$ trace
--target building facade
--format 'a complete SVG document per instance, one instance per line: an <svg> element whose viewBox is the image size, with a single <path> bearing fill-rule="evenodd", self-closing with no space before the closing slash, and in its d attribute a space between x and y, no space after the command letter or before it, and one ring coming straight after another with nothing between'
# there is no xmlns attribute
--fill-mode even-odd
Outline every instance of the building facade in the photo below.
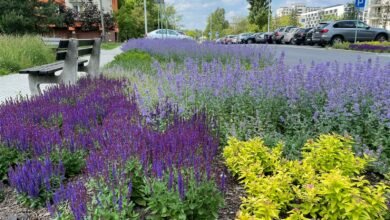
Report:
<svg viewBox="0 0 390 220"><path fill-rule="evenodd" d="M277 9L276 12L276 16L279 17L280 17L292 14L292 12L296 12L299 17L301 14L313 11L318 10L321 8L319 7L308 7L304 4L293 4L289 7L282 7Z"/></svg>
<svg viewBox="0 0 390 220"><path fill-rule="evenodd" d="M369 25L375 27L384 28L388 30L390 30L390 0L369 0L366 7L364 14L364 21Z"/></svg>
<svg viewBox="0 0 390 220"><path fill-rule="evenodd" d="M101 0L102 1L103 11L106 12L114 12L118 10L118 0ZM64 0L65 2L66 7L73 8L78 11L82 10L81 6L83 1L84 0ZM100 0L92 0L92 2L99 6L100 8Z"/></svg>
<svg viewBox="0 0 390 220"><path fill-rule="evenodd" d="M318 10L313 11L304 13L302 13L299 19L301 24L306 28L316 27L320 22L320 21L329 20L336 20L342 18L344 14L346 9L345 5L339 4L341 5L336 5L322 8Z"/></svg>

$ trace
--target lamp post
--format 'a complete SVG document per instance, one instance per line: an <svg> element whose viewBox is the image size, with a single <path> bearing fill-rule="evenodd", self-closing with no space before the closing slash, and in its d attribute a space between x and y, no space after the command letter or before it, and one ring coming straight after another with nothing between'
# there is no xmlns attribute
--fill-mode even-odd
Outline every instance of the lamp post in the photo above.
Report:
<svg viewBox="0 0 390 220"><path fill-rule="evenodd" d="M100 9L101 13L100 14L101 18L102 32L102 36L104 42L106 39L105 27L104 22L104 18L103 7L102 0L100 0Z"/></svg>
<svg viewBox="0 0 390 220"><path fill-rule="evenodd" d="M145 35L147 35L148 28L147 23L147 11L146 0L144 0L144 17L145 23L144 21L145 27Z"/></svg>
<svg viewBox="0 0 390 220"><path fill-rule="evenodd" d="M268 32L270 32L270 23L271 9L271 0L268 0Z"/></svg>

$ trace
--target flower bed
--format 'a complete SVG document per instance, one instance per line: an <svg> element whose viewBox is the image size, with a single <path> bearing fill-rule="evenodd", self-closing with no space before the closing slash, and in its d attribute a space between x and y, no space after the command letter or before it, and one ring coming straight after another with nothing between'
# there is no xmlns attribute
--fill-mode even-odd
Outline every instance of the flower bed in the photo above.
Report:
<svg viewBox="0 0 390 220"><path fill-rule="evenodd" d="M390 70L389 65L381 66L371 60L345 64L340 64L336 62L315 64L309 66L301 64L290 66L284 65L282 56L274 65L258 68L258 62L254 61L250 64L251 69L236 58L234 62L224 63L216 56L212 62L204 61L200 62L196 59L187 58L183 64L177 64L172 62L167 65L160 64L156 59L152 65L153 74L144 74L138 71L131 71L118 65L107 70L110 76L121 76L128 77L132 83L130 90L135 92L143 115L153 115L155 105L163 106L167 102L178 104L181 115L191 115L199 109L205 109L208 116L218 124L213 130L219 134L222 143L226 143L227 136L232 135L244 140L257 136L263 137L267 144L273 145L279 141L285 141L284 153L290 158L300 158L300 149L309 138L325 133L333 132L351 134L355 140L354 150L358 153L368 151L380 159L369 166L377 172L386 173L389 169L390 147L389 125L390 117L388 98ZM145 51L149 51L151 46L144 39L143 43L129 41L130 46L138 45L139 50L145 45ZM165 50L166 45L153 49L152 54ZM176 49L172 48L171 53Z"/></svg>
<svg viewBox="0 0 390 220"><path fill-rule="evenodd" d="M204 115L199 113L187 120L181 119L172 107L171 112L172 119L163 131L156 131L148 124L140 113L133 96L127 97L124 91L124 81L101 78L96 80L82 79L77 86L60 86L52 89L41 96L26 100L10 101L0 107L0 139L1 147L8 157L1 160L1 167L11 167L7 173L3 168L0 173L19 194L19 201L35 207L46 205L54 217L61 219L73 218L78 219L91 218L114 219L127 219L143 217L164 217L174 219L206 219L215 218L219 208L223 202L220 189L221 177L215 171L213 164L218 148L218 139L211 134ZM69 177L76 176L79 181L69 182Z"/></svg>

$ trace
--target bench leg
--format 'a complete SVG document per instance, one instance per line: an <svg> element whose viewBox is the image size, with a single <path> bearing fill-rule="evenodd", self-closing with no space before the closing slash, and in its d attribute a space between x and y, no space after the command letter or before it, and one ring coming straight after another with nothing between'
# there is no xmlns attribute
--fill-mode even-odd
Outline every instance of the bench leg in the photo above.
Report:
<svg viewBox="0 0 390 220"><path fill-rule="evenodd" d="M64 67L62 72L59 77L60 77L60 82L66 84L72 84L70 85L76 84L77 80L78 64L77 62L78 58L78 41L74 39L70 39L69 42L67 54L66 58L64 62Z"/></svg>
<svg viewBox="0 0 390 220"><path fill-rule="evenodd" d="M87 74L92 77L96 77L99 76L100 72L100 55L101 39L96 37L93 48L88 65L86 69L87 69Z"/></svg>
<svg viewBox="0 0 390 220"><path fill-rule="evenodd" d="M29 75L28 78L29 82L29 86L31 94L32 96L33 94L33 96L42 94L42 92L40 88L40 84L39 79L35 76Z"/></svg>
<svg viewBox="0 0 390 220"><path fill-rule="evenodd" d="M40 86L42 84L58 84L60 81L58 77L56 76L38 76L30 75L28 76L29 82L29 86L31 94L32 95L41 95L42 93Z"/></svg>

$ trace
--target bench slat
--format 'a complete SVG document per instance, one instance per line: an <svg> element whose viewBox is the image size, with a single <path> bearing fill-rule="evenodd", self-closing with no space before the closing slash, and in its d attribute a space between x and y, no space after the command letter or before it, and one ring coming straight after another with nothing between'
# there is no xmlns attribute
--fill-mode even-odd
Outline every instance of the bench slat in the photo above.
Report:
<svg viewBox="0 0 390 220"><path fill-rule="evenodd" d="M92 53L93 48L82 48L78 49L78 54L79 58L81 56L88 55ZM58 51L56 54L56 60L64 60L66 59L67 51Z"/></svg>
<svg viewBox="0 0 390 220"><path fill-rule="evenodd" d="M20 72L19 73L23 74L27 74L46 75L52 75L57 71L62 70L64 66L64 61L61 61L53 63L44 65L43 65L26 69L18 71ZM87 60L83 59L79 60L78 61L78 66L80 66L84 65L84 63L88 62Z"/></svg>
<svg viewBox="0 0 390 220"><path fill-rule="evenodd" d="M95 41L94 39L80 39L82 40L78 40L78 46L80 47L89 46L93 46ZM58 49L66 49L68 48L69 40L61 40L59 43Z"/></svg>

